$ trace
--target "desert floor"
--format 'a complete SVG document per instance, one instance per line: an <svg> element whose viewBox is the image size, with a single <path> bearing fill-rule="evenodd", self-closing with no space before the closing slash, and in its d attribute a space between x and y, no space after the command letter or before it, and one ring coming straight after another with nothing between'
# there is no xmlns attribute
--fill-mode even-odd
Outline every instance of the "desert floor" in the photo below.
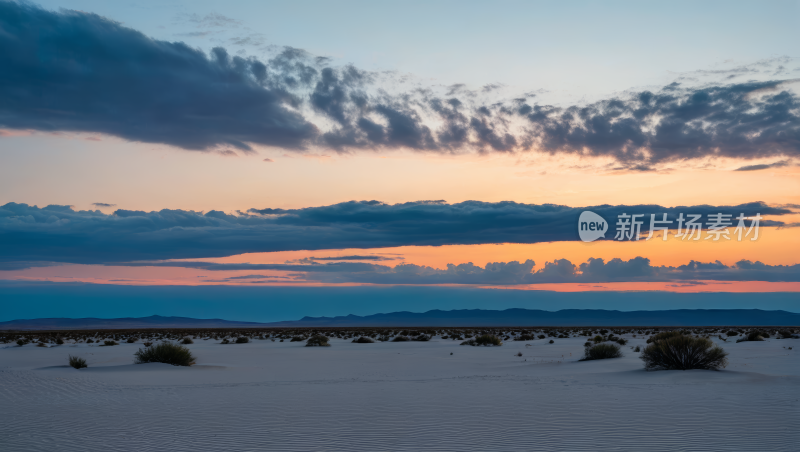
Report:
<svg viewBox="0 0 800 452"><path fill-rule="evenodd" d="M287 450L509 450L752 451L800 451L800 340L772 339L762 342L720 343L730 354L728 367L722 371L646 371L632 347L645 342L629 336L624 358L579 363L585 338L509 342L493 348L459 346L457 341L434 339L429 342L355 344L335 338L327 348L304 347L304 343L256 340L248 344L222 345L212 340L198 340L191 347L198 363L189 368L158 364L131 364L139 343L105 347L82 344L49 347L5 345L0 348L0 449L4 451ZM79 371L65 365L68 353L86 358L90 367Z"/></svg>

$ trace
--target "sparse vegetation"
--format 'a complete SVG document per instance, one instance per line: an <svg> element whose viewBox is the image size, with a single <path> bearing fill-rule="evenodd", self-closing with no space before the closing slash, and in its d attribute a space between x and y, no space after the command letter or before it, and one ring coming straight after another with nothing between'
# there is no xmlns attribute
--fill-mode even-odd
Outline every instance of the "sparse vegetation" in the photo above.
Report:
<svg viewBox="0 0 800 452"><path fill-rule="evenodd" d="M501 346L502 342L500 338L494 335L488 334L484 334L478 336L473 339L469 339L461 343L460 345L481 346Z"/></svg>
<svg viewBox="0 0 800 452"><path fill-rule="evenodd" d="M175 343L167 342L163 342L157 345L138 350L135 354L134 364L153 363L157 362L169 364L177 366L189 366L195 363L195 358L187 347Z"/></svg>
<svg viewBox="0 0 800 452"><path fill-rule="evenodd" d="M640 358L644 361L646 370L684 370L695 369L718 370L727 366L727 352L715 345L707 338L684 335L679 332L667 332L653 336L651 345L647 346L641 353Z"/></svg>
<svg viewBox="0 0 800 452"><path fill-rule="evenodd" d="M376 341L368 337L362 336L357 339L355 339L351 342L356 343L373 343Z"/></svg>
<svg viewBox="0 0 800 452"><path fill-rule="evenodd" d="M88 366L85 359L78 357L70 355L68 357L68 362L70 366L76 369L87 368Z"/></svg>
<svg viewBox="0 0 800 452"><path fill-rule="evenodd" d="M750 341L764 341L765 338L769 338L771 336L767 333L759 330L755 330L750 332L745 336L736 341L737 343L741 342Z"/></svg>
<svg viewBox="0 0 800 452"><path fill-rule="evenodd" d="M21 347L25 345L26 343L26 341L25 340L20 338L16 342L17 345Z"/></svg>
<svg viewBox="0 0 800 452"><path fill-rule="evenodd" d="M579 360L581 361L596 360L605 359L618 358L623 356L619 346L611 343L603 343L587 347L584 349L584 357Z"/></svg>
<svg viewBox="0 0 800 452"><path fill-rule="evenodd" d="M116 341L112 340L104 340L103 345L104 346L112 346L119 345Z"/></svg>
<svg viewBox="0 0 800 452"><path fill-rule="evenodd" d="M182 344L187 345L192 344L194 343L192 339L188 337L185 337L181 342Z"/></svg>
<svg viewBox="0 0 800 452"><path fill-rule="evenodd" d="M319 334L315 334L308 339L306 343L306 347L313 346L330 346L329 342L329 338L323 335Z"/></svg>
<svg viewBox="0 0 800 452"><path fill-rule="evenodd" d="M235 341L235 343L240 344L245 343L249 343L249 338L245 336L239 336Z"/></svg>

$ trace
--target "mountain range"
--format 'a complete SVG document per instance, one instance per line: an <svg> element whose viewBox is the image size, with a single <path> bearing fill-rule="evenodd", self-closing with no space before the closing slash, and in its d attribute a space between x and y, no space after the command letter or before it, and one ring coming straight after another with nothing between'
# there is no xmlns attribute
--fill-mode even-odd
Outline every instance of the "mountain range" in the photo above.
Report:
<svg viewBox="0 0 800 452"><path fill-rule="evenodd" d="M468 310L433 310L421 313L407 312L382 313L364 316L351 315L332 317L304 317L299 320L266 323L182 317L168 317L155 315L147 317L102 319L98 318L53 318L23 319L0 322L0 330L116 329L169 328L283 328L306 327L397 327L534 326L541 327L564 326L800 326L800 314L779 310L769 311L754 309L694 309L647 311L625 311L572 309L552 311L521 309L491 310L472 309Z"/></svg>

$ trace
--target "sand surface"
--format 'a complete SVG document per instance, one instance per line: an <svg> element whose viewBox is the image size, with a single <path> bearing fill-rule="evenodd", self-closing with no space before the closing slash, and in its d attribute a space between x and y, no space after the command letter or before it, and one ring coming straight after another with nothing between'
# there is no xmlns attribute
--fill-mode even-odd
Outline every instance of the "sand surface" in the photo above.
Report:
<svg viewBox="0 0 800 452"><path fill-rule="evenodd" d="M480 450L771 451L800 451L800 341L791 339L721 344L729 353L730 365L723 371L646 371L631 347L645 343L629 336L624 358L580 363L585 338L509 342L494 348L459 346L457 342L435 338L429 342L357 344L332 338L330 348L308 348L299 343L256 340L248 344L219 345L217 340L197 340L190 347L199 360L190 369L160 364L132 364L133 354L141 344L101 347L84 344L55 346L50 348L2 346L0 354L0 451L40 451L361 450ZM86 358L90 367L79 371L65 366L68 353Z"/></svg>

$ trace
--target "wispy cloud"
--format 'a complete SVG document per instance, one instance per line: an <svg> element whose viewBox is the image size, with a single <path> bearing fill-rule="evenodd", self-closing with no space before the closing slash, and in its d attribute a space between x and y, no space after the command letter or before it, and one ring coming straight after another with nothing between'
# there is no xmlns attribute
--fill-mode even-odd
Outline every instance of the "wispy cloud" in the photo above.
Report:
<svg viewBox="0 0 800 452"><path fill-rule="evenodd" d="M303 280L327 283L414 284L457 284L508 285L574 283L593 284L623 282L679 282L673 287L705 284L703 280L732 281L800 282L800 265L768 265L761 262L742 260L731 266L718 262L703 262L693 261L681 266L653 266L648 258L637 257L626 261L618 258L607 261L600 258L589 258L587 262L577 265L566 259L560 259L545 263L544 267L534 271L535 264L534 260L503 262L491 262L482 267L473 263L449 264L443 269L411 264L402 264L392 267L384 265L365 263L256 264L238 263L180 262L133 263L125 265L140 266L192 268L210 271L259 270L294 272L304 275ZM241 279L251 279L254 275L249 275Z"/></svg>
<svg viewBox="0 0 800 452"><path fill-rule="evenodd" d="M790 162L786 160L783 160L768 164L761 164L742 166L734 171L755 171L774 168L779 168L789 166Z"/></svg>

